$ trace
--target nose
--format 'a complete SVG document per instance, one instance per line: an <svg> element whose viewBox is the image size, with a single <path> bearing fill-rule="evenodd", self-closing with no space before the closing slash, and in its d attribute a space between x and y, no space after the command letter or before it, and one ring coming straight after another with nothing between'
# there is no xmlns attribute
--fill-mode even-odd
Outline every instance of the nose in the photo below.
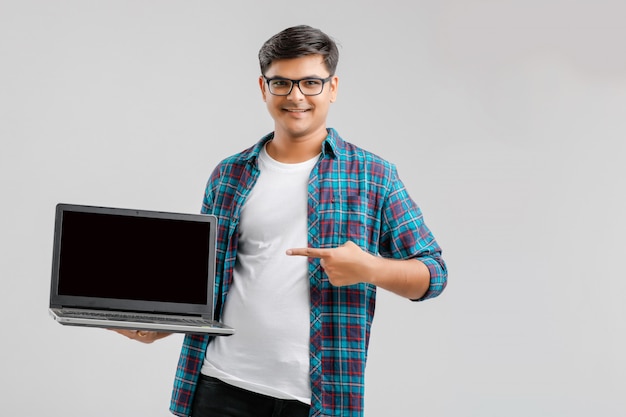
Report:
<svg viewBox="0 0 626 417"><path fill-rule="evenodd" d="M300 85L298 81L296 84L295 82L288 96L286 97L290 100L295 101L299 101L303 100L305 96L304 95L300 89Z"/></svg>

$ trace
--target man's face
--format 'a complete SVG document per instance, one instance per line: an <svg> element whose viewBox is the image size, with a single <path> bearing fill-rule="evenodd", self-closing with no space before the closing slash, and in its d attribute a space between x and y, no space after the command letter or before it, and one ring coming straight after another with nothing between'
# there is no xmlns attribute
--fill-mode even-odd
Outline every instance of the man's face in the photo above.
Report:
<svg viewBox="0 0 626 417"><path fill-rule="evenodd" d="M277 96L270 93L267 83L263 77L259 77L259 84L270 114L275 122L276 136L283 135L290 139L303 139L313 136L325 137L326 119L330 105L336 97L338 78L334 75L330 81L326 82L321 93L313 96L305 96L295 83L288 96ZM273 61L265 74L266 79L281 78L295 80L314 78L327 79L330 75L320 55L309 55L303 57Z"/></svg>

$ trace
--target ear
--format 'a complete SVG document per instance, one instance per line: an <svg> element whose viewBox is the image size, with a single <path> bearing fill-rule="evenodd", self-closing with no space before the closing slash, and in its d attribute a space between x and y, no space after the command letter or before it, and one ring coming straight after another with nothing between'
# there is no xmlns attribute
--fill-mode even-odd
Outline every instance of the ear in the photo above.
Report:
<svg viewBox="0 0 626 417"><path fill-rule="evenodd" d="M338 83L339 81L338 76L335 75L329 82L330 86L330 102L333 103L336 101L338 87Z"/></svg>
<svg viewBox="0 0 626 417"><path fill-rule="evenodd" d="M267 92L266 87L267 89L267 85L263 76L261 75L258 80L260 89L262 94L262 98L264 102L266 102L266 98Z"/></svg>

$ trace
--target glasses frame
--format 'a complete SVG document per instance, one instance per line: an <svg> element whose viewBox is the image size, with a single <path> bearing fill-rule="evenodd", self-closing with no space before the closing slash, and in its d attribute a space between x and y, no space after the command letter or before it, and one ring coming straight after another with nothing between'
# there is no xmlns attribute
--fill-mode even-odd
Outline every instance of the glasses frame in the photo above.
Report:
<svg viewBox="0 0 626 417"><path fill-rule="evenodd" d="M263 76L267 85L269 93L276 96L286 96L290 95L293 89L296 84L301 93L305 96L315 96L319 95L323 92L325 84L331 80L334 75L330 75L329 77L325 78L313 77L309 77L301 79L295 80L282 77L276 77L268 78ZM311 80L322 81L322 87L319 93L313 94L304 93L300 86L300 82ZM287 93L283 94L277 94L273 92L270 86L270 82L275 80L286 81L291 82L291 87Z"/></svg>

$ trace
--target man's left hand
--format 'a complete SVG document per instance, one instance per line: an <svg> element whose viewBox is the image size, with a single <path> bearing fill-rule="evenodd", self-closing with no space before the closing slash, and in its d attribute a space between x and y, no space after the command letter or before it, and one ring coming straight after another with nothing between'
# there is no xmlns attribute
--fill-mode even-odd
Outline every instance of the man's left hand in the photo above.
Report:
<svg viewBox="0 0 626 417"><path fill-rule="evenodd" d="M376 257L364 251L352 241L348 241L341 246L333 248L293 248L286 251L287 255L294 256L304 256L320 259L320 264L326 273L331 284L335 286L344 286L351 285L363 282L370 282L368 276L368 271L371 264Z"/></svg>

